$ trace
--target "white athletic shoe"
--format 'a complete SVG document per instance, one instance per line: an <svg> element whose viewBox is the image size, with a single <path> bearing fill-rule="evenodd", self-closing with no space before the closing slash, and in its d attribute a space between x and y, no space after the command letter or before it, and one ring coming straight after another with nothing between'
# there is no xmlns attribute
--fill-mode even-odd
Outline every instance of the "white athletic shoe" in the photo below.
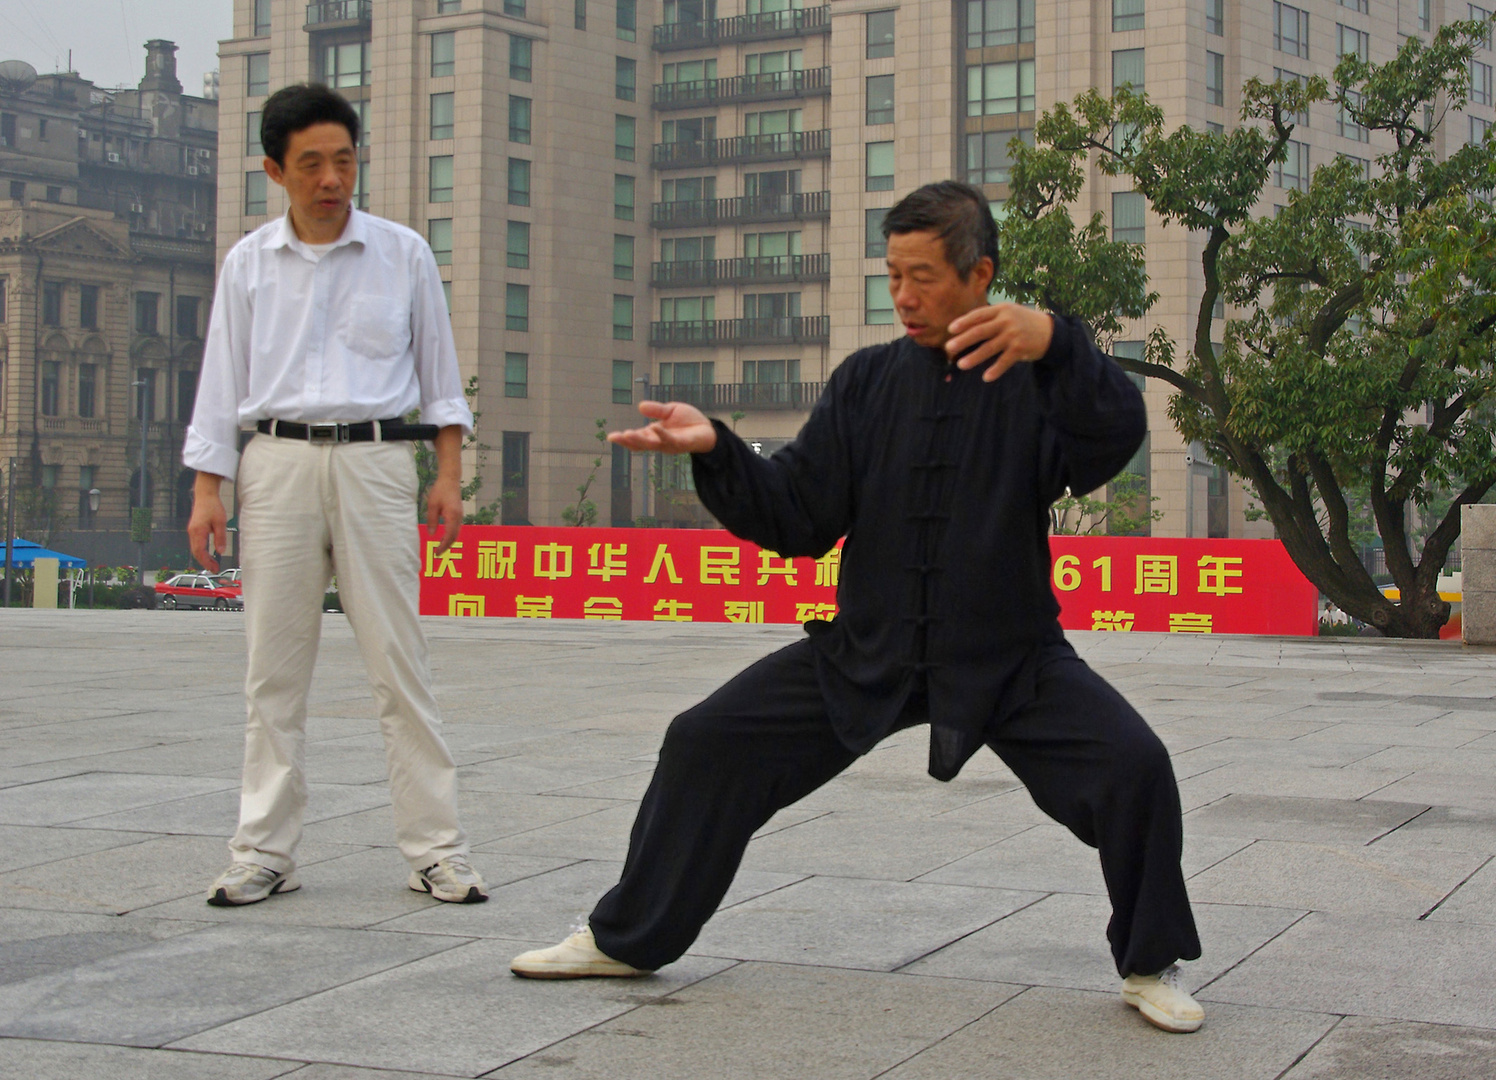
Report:
<svg viewBox="0 0 1496 1080"><path fill-rule="evenodd" d="M243 905L258 902L273 894L294 891L301 887L293 875L279 873L267 867L251 863L235 862L217 878L210 889L207 904L223 907Z"/></svg>
<svg viewBox="0 0 1496 1080"><path fill-rule="evenodd" d="M1120 996L1125 1003L1139 1010L1143 1017L1159 1029L1175 1033L1187 1033L1197 1031L1204 1022L1204 1009L1179 985L1180 969L1176 964L1172 964L1162 972L1153 976L1128 975L1123 982Z"/></svg>
<svg viewBox="0 0 1496 1080"><path fill-rule="evenodd" d="M486 884L464 855L456 854L444 858L424 870L411 872L408 882L410 890L429 892L436 899L456 903L481 903L488 899Z"/></svg>
<svg viewBox="0 0 1496 1080"><path fill-rule="evenodd" d="M557 945L548 948L522 953L511 961L511 972L523 977L541 979L554 979L596 977L634 977L652 974L611 958L598 949L591 928L586 926Z"/></svg>

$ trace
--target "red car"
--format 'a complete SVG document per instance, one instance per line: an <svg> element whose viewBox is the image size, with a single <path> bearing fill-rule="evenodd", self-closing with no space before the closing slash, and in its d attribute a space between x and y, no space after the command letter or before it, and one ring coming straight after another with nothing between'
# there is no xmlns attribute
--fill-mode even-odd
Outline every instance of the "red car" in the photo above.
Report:
<svg viewBox="0 0 1496 1080"><path fill-rule="evenodd" d="M166 581L155 585L158 607L170 609L181 607L213 608L219 610L243 610L243 602L240 588L236 585L229 587L220 586L206 574L184 573L175 575Z"/></svg>

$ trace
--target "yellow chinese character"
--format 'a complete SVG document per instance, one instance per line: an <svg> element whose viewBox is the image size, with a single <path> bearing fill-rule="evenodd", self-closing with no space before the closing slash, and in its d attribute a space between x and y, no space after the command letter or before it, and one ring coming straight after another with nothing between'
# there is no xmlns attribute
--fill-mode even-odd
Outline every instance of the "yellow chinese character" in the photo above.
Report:
<svg viewBox="0 0 1496 1080"><path fill-rule="evenodd" d="M644 583L649 584L655 583L661 569L665 570L668 581L672 584L680 584L682 579L676 570L666 544L662 543L658 545L649 571L644 579Z"/></svg>
<svg viewBox="0 0 1496 1080"><path fill-rule="evenodd" d="M534 575L538 578L554 579L572 577L572 546L554 543L536 546L534 558Z"/></svg>
<svg viewBox="0 0 1496 1080"><path fill-rule="evenodd" d="M590 546L588 575L601 577L606 583L614 577L626 576L626 564L624 560L628 549L628 544L615 545L598 543Z"/></svg>
<svg viewBox="0 0 1496 1080"><path fill-rule="evenodd" d="M485 597L481 595L452 594L449 598L449 616L466 617L485 617Z"/></svg>
<svg viewBox="0 0 1496 1080"><path fill-rule="evenodd" d="M436 578L447 576L460 579L462 577L458 564L462 554L462 541L455 542L446 552L437 555L437 549L440 545L440 541L435 539L426 541L425 577Z"/></svg>
<svg viewBox="0 0 1496 1080"><path fill-rule="evenodd" d="M514 579L517 559L517 543L501 541L479 541L477 547L478 558L476 575L477 579Z"/></svg>
<svg viewBox="0 0 1496 1080"><path fill-rule="evenodd" d="M1137 570L1135 594L1156 593L1161 594L1178 595L1177 556L1154 556L1138 555L1137 560Z"/></svg>
<svg viewBox="0 0 1496 1080"><path fill-rule="evenodd" d="M618 621L623 618L623 606L620 599L607 597L591 597L585 601L583 609L583 619Z"/></svg>
<svg viewBox="0 0 1496 1080"><path fill-rule="evenodd" d="M700 551L700 580L702 585L729 585L734 586L739 584L739 571L740 549L733 547L711 547L703 546Z"/></svg>
<svg viewBox="0 0 1496 1080"><path fill-rule="evenodd" d="M725 601L724 606L724 614L727 621L733 623L764 623L764 601Z"/></svg>
<svg viewBox="0 0 1496 1080"><path fill-rule="evenodd" d="M1213 629L1213 618L1211 614L1205 613L1172 613L1169 617L1169 633L1211 633Z"/></svg>
<svg viewBox="0 0 1496 1080"><path fill-rule="evenodd" d="M528 597L516 594L516 618L552 618L553 596L535 597Z"/></svg>
<svg viewBox="0 0 1496 1080"><path fill-rule="evenodd" d="M1097 610L1092 612L1093 623L1092 630L1105 631L1132 631L1135 621L1135 613L1123 611L1107 611Z"/></svg>
<svg viewBox="0 0 1496 1080"><path fill-rule="evenodd" d="M1242 558L1203 556L1198 563L1200 570L1198 592L1221 596L1232 594L1240 594L1244 591L1241 586L1227 584L1227 578L1238 579L1244 575L1240 567L1243 562Z"/></svg>
<svg viewBox="0 0 1496 1080"><path fill-rule="evenodd" d="M841 549L834 548L815 561L815 585L820 586L837 587L839 582L839 572L841 557Z"/></svg>
<svg viewBox="0 0 1496 1080"><path fill-rule="evenodd" d="M797 584L796 570L793 564L793 559L788 557L784 558L781 565L775 565L775 554L764 549L760 554L760 560L756 585L763 586L774 576L782 576L788 585L793 586Z"/></svg>
<svg viewBox="0 0 1496 1080"><path fill-rule="evenodd" d="M813 621L829 621L834 619L837 609L835 604L808 602L796 602L796 621L802 622Z"/></svg>
<svg viewBox="0 0 1496 1080"><path fill-rule="evenodd" d="M661 599L654 605L654 621L667 621L680 622L693 621L693 617L689 613L692 607L691 603L670 599Z"/></svg>

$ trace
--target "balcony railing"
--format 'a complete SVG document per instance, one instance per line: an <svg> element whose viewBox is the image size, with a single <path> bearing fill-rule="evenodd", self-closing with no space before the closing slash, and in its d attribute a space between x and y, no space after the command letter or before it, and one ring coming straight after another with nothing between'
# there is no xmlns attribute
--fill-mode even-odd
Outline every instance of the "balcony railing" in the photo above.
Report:
<svg viewBox="0 0 1496 1080"><path fill-rule="evenodd" d="M744 196L732 198L653 203L651 213L651 224L658 228L695 227L715 224L754 223L822 219L829 218L829 191L803 193Z"/></svg>
<svg viewBox="0 0 1496 1080"><path fill-rule="evenodd" d="M655 84L653 88L653 104L658 109L664 110L706 106L747 101L758 101L830 95L829 67L739 76L718 79Z"/></svg>
<svg viewBox="0 0 1496 1080"><path fill-rule="evenodd" d="M720 164L745 163L815 157L829 157L830 146L829 129L811 131L739 136L712 140L653 144L652 160L655 167L665 169L701 167Z"/></svg>
<svg viewBox="0 0 1496 1080"><path fill-rule="evenodd" d="M799 410L808 412L824 390L824 382L781 382L771 383L687 384L650 386L651 400L685 402L707 411Z"/></svg>
<svg viewBox="0 0 1496 1080"><path fill-rule="evenodd" d="M653 29L653 46L658 52L702 47L725 43L767 40L830 33L830 9L827 5L814 8L784 10L775 12L657 25Z"/></svg>
<svg viewBox="0 0 1496 1080"><path fill-rule="evenodd" d="M325 28L330 24L368 23L372 21L373 0L316 0L306 6L306 28L316 27Z"/></svg>
<svg viewBox="0 0 1496 1080"><path fill-rule="evenodd" d="M807 255L764 256L692 261L656 262L652 264L651 283L659 287L700 286L719 284L753 284L786 283L829 280L830 254L818 253Z"/></svg>
<svg viewBox="0 0 1496 1080"><path fill-rule="evenodd" d="M829 342L829 316L772 317L666 322L651 322L650 345L658 347L698 347L719 345L782 344L825 344Z"/></svg>

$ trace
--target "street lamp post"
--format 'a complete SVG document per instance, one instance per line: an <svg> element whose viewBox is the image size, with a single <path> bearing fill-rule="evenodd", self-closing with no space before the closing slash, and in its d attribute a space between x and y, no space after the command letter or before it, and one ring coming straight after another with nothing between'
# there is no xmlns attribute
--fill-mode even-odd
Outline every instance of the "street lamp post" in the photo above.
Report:
<svg viewBox="0 0 1496 1080"><path fill-rule="evenodd" d="M148 434L148 405L153 403L147 401L146 390L150 383L144 378L144 369L140 369L141 375L131 385L137 389L137 413L141 436L140 453L140 464L139 503L131 521L132 537L138 544L138 585L143 589L146 585L145 551L149 538L151 509L148 503L147 442Z"/></svg>
<svg viewBox="0 0 1496 1080"><path fill-rule="evenodd" d="M87 493L87 504L90 511L90 523L100 507L101 490L94 486ZM89 609L93 609L95 605L94 583L96 574L94 567L89 568Z"/></svg>
<svg viewBox="0 0 1496 1080"><path fill-rule="evenodd" d="M11 603L14 557L13 549L15 534L14 495L14 473L16 458L9 458L7 473L5 555L4 580L4 605L7 609Z"/></svg>

